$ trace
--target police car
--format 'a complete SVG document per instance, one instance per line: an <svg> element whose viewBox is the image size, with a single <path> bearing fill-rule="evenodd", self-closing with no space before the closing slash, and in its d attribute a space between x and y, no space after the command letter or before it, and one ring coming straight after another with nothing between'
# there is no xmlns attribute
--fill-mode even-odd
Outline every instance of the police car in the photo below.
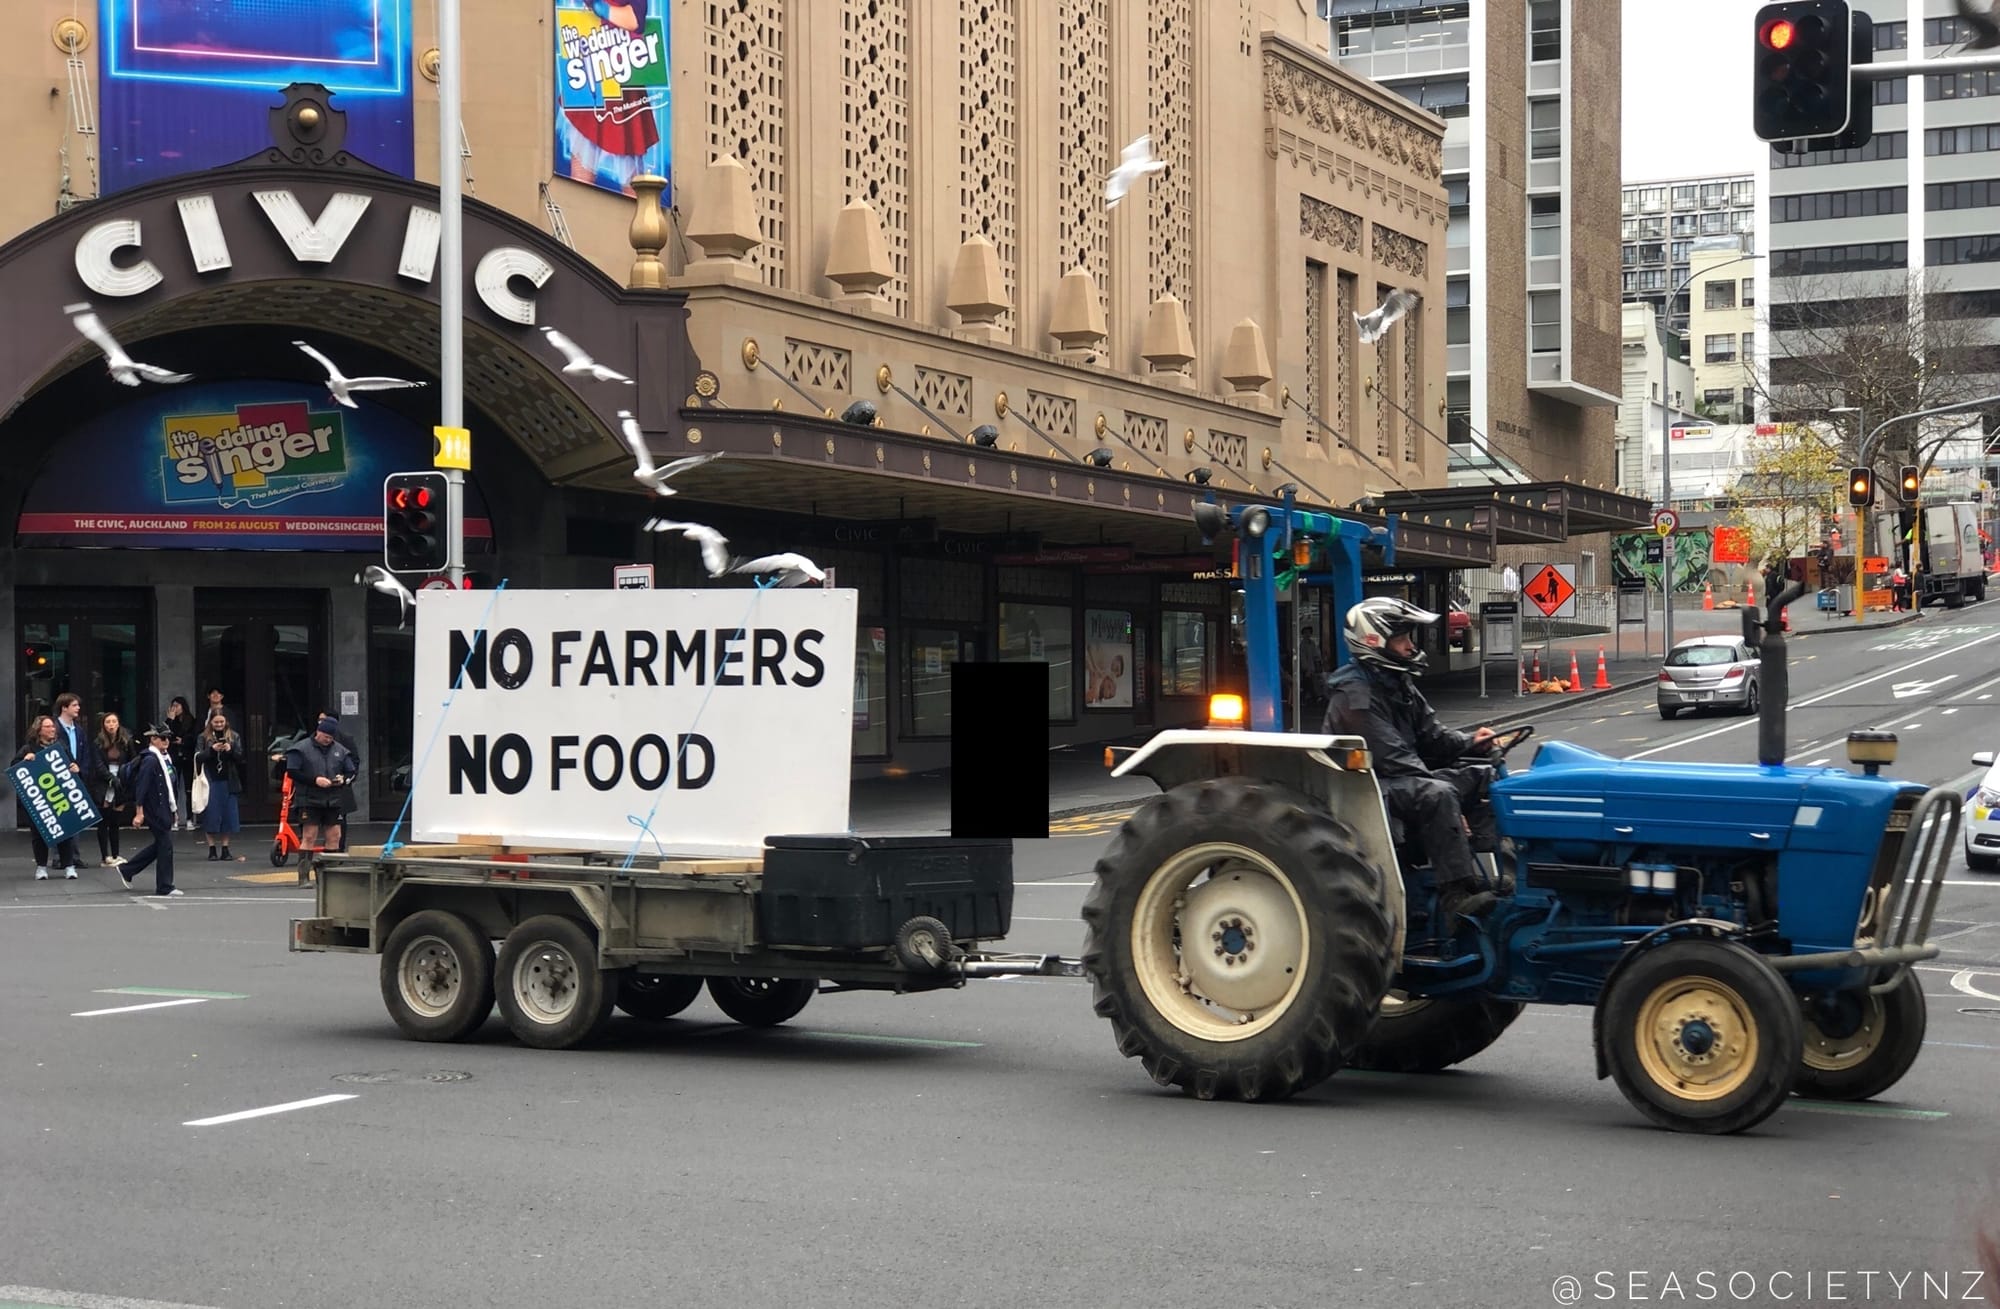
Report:
<svg viewBox="0 0 2000 1309"><path fill-rule="evenodd" d="M2000 764L1996 764L1994 751L1981 751L1972 756L1972 763L1987 767L1987 772L1965 803L1962 826L1967 866L1974 871L2000 871Z"/></svg>

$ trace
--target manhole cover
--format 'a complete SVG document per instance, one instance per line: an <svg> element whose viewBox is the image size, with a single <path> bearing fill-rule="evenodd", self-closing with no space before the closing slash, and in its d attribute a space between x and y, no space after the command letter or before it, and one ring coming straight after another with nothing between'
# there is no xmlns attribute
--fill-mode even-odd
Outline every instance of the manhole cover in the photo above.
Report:
<svg viewBox="0 0 2000 1309"><path fill-rule="evenodd" d="M387 1083L395 1080L401 1075L394 1070L381 1072L365 1072L347 1073L335 1075L332 1080L339 1082L364 1084Z"/></svg>
<svg viewBox="0 0 2000 1309"><path fill-rule="evenodd" d="M1981 1016L1992 1018L2000 1018L2000 1008L1988 1007L1962 1007L1958 1011L1963 1014Z"/></svg>
<svg viewBox="0 0 2000 1309"><path fill-rule="evenodd" d="M422 1080L435 1083L451 1083L471 1080L472 1076L469 1072L453 1070L438 1070L423 1074Z"/></svg>

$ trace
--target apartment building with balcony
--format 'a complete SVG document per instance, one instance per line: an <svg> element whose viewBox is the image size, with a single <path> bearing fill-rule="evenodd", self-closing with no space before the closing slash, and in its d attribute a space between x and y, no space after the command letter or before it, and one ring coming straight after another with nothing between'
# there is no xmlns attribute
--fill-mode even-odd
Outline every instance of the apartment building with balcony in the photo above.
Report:
<svg viewBox="0 0 2000 1309"><path fill-rule="evenodd" d="M1747 173L1626 183L1621 192L1621 281L1624 297L1650 302L1656 314L1669 293L1690 279L1694 251L1727 243L1733 253L1756 253L1758 180ZM1667 327L1676 334L1688 333L1691 310L1690 292L1682 288L1669 308Z"/></svg>

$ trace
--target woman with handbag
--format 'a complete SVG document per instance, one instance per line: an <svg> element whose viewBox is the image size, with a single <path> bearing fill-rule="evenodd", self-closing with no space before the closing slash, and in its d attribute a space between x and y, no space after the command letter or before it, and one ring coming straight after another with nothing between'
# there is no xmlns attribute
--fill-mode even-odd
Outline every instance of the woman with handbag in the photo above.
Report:
<svg viewBox="0 0 2000 1309"><path fill-rule="evenodd" d="M116 713L106 713L95 739L96 757L91 774L86 780L90 793L102 809L102 821L96 826L102 865L111 868L125 862L120 854L120 830L130 825L134 810L126 779L127 766L132 757L132 742Z"/></svg>
<svg viewBox="0 0 2000 1309"><path fill-rule="evenodd" d="M196 771L191 802L199 812L202 831L206 834L209 860L234 860L228 839L240 830L239 798L245 779L242 740L230 727L227 715L219 710L211 714L195 752Z"/></svg>

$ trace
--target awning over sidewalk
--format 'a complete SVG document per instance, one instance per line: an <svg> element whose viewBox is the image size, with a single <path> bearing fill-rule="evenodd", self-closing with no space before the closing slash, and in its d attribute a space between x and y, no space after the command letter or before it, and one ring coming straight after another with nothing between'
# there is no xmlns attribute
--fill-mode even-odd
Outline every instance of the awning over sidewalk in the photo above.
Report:
<svg viewBox="0 0 2000 1309"><path fill-rule="evenodd" d="M1604 488L1597 488L1564 480L1493 487L1445 487L1386 493L1374 497L1375 508L1477 528L1477 511L1486 510L1498 545L1510 545L1560 541L1574 536L1643 529L1650 524L1652 507L1648 501Z"/></svg>

